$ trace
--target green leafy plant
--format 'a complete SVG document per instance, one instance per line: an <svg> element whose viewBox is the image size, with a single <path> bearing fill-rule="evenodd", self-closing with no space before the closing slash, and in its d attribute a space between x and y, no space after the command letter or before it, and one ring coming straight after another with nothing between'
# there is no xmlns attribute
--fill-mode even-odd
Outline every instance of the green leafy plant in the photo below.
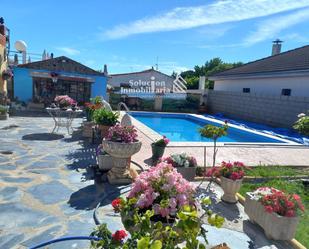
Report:
<svg viewBox="0 0 309 249"><path fill-rule="evenodd" d="M103 108L102 108L94 111L92 116L95 123L101 125L110 126L114 126L117 122L119 117L119 113L117 112L108 111L107 109Z"/></svg>
<svg viewBox="0 0 309 249"><path fill-rule="evenodd" d="M92 241L92 248L102 248L135 249L178 249L182 248L191 249L205 249L207 242L206 230L202 226L204 216L208 216L207 222L211 225L220 228L224 222L224 218L207 209L211 203L210 197L207 197L201 200L201 206L205 212L200 216L199 216L196 208L188 205L183 206L177 213L175 222L165 225L160 221L155 223L150 220L154 216L154 212L149 210L142 215L139 211L134 212L133 219L136 221L130 226L138 226L138 229L134 230L126 241L123 241L123 237L117 238L116 233L126 234L123 230L117 231L113 234L108 230L106 224L103 224L97 227L94 232L90 234L103 239L99 241ZM132 209L132 205L134 206L132 199L128 200L118 198L114 202L115 211L120 212L124 212L125 210ZM205 242L201 242L198 238L200 236L203 238Z"/></svg>
<svg viewBox="0 0 309 249"><path fill-rule="evenodd" d="M6 106L4 106L0 105L0 115L5 115L8 111L8 107Z"/></svg>
<svg viewBox="0 0 309 249"><path fill-rule="evenodd" d="M293 128L299 132L299 133L304 135L309 136L309 115L304 114L306 113L302 113L298 115L298 119L293 126Z"/></svg>

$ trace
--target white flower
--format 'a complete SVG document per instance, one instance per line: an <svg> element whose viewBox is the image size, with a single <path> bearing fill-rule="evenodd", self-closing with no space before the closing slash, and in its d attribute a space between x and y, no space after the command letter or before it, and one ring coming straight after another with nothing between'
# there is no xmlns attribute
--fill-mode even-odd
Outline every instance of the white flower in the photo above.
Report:
<svg viewBox="0 0 309 249"><path fill-rule="evenodd" d="M301 118L306 116L307 115L303 113L299 113L301 114L298 114L298 118Z"/></svg>

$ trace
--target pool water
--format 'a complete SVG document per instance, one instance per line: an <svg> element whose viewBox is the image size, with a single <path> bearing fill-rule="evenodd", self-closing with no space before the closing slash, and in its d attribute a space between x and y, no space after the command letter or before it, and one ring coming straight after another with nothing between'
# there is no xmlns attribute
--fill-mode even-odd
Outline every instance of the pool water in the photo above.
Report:
<svg viewBox="0 0 309 249"><path fill-rule="evenodd" d="M221 126L221 124L207 120L202 119L197 117L185 114L176 114L142 113L130 113L131 117L132 116L153 130L162 135L164 135L172 141L177 142L212 142L212 140L201 136L198 131L199 129L208 124L216 125L217 126ZM269 137L243 130L232 127L229 127L227 135L222 137L218 139L218 142L235 142L264 143L285 143L281 140L277 140Z"/></svg>

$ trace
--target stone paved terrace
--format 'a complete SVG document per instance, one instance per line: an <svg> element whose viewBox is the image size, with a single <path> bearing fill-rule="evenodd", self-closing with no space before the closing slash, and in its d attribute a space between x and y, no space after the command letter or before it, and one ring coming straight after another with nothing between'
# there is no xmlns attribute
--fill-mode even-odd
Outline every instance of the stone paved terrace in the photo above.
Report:
<svg viewBox="0 0 309 249"><path fill-rule="evenodd" d="M124 189L94 180L95 176L91 166L95 164L95 146L82 140L77 129L80 125L81 119L76 119L74 123L75 131L72 136L59 134L50 134L53 124L52 118L42 117L13 117L6 121L0 121L0 245L0 249L26 248L51 239L71 235L89 235L95 225L93 215L96 206L102 201L102 206L98 212L99 220L108 223L110 229L115 230L121 227L120 218L112 214L110 203L113 198L121 194ZM220 230L208 227L210 245L226 241L234 248L289 248L288 245L276 244L267 240L258 228L249 223L241 205L227 206L218 200L220 188L216 186L212 191L217 192L214 208L228 219L224 228ZM148 164L150 155L150 140L141 133L141 138L144 144L142 151L132 159L143 164ZM87 242L72 244L59 244L48 248L87 248Z"/></svg>

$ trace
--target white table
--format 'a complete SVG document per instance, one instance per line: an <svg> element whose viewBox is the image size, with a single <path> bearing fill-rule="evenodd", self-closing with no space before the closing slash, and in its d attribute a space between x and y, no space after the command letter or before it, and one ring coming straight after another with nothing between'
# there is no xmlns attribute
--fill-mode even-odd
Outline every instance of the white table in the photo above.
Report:
<svg viewBox="0 0 309 249"><path fill-rule="evenodd" d="M54 121L54 127L52 133L54 133L57 128L57 133L60 127L64 127L67 129L68 133L69 135L70 133L70 129L71 129L73 133L72 123L74 119L78 114L82 113L82 110L76 110L68 109L64 110L59 108L46 108L46 110L53 119Z"/></svg>

